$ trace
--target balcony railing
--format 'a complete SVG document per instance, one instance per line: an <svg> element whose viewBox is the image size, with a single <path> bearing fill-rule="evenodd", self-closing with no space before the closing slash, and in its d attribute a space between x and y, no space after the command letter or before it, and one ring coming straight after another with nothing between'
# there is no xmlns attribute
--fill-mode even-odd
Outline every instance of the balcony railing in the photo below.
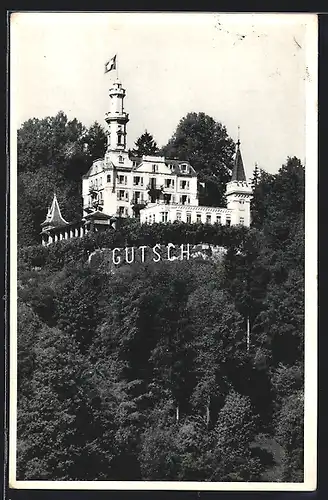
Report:
<svg viewBox="0 0 328 500"><path fill-rule="evenodd" d="M143 199L134 197L131 200L131 205L142 205L146 206L147 205L147 201Z"/></svg>

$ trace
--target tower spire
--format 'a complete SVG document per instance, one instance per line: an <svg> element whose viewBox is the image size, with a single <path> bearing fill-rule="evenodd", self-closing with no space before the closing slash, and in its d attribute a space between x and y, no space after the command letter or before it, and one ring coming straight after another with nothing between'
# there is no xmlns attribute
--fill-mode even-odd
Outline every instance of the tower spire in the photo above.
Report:
<svg viewBox="0 0 328 500"><path fill-rule="evenodd" d="M66 225L69 224L62 216L61 212L56 195L56 193L54 193L54 195L52 203L48 210L48 212L45 220L42 224L41 222L42 231L45 231L50 228L61 227Z"/></svg>
<svg viewBox="0 0 328 500"><path fill-rule="evenodd" d="M246 177L245 172L243 161L240 149L240 128L238 125L238 134L237 147L234 164L232 172L232 176L231 181L246 181Z"/></svg>

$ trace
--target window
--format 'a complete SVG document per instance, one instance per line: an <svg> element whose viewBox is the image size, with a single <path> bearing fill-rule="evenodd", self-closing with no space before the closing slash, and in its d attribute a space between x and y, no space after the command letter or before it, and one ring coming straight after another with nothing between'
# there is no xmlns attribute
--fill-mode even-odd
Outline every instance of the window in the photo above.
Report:
<svg viewBox="0 0 328 500"><path fill-rule="evenodd" d="M98 179L96 178L94 182L94 185L95 189L98 189Z"/></svg>
<svg viewBox="0 0 328 500"><path fill-rule="evenodd" d="M182 212L178 211L176 213L176 219L179 221L181 221L181 213Z"/></svg>
<svg viewBox="0 0 328 500"><path fill-rule="evenodd" d="M187 223L191 223L191 213L189 212L187 212L186 217Z"/></svg>
<svg viewBox="0 0 328 500"><path fill-rule="evenodd" d="M221 224L221 217L222 216L218 215L216 217L216 222L217 224Z"/></svg>
<svg viewBox="0 0 328 500"><path fill-rule="evenodd" d="M123 155L122 157L121 155L118 157L119 163L124 163Z"/></svg>
<svg viewBox="0 0 328 500"><path fill-rule="evenodd" d="M211 214L207 214L206 217L206 223L209 224L211 223Z"/></svg>
<svg viewBox="0 0 328 500"><path fill-rule="evenodd" d="M156 221L156 217L154 213L153 215L153 223L157 222Z"/></svg>
<svg viewBox="0 0 328 500"><path fill-rule="evenodd" d="M187 200L187 196L186 195L182 195L181 197L180 195L180 202L181 204L185 204Z"/></svg>
<svg viewBox="0 0 328 500"><path fill-rule="evenodd" d="M135 191L133 195L133 199L134 203L138 204L140 201L140 193L139 191Z"/></svg>
<svg viewBox="0 0 328 500"><path fill-rule="evenodd" d="M99 180L99 187L102 187L102 177L100 177Z"/></svg>
<svg viewBox="0 0 328 500"><path fill-rule="evenodd" d="M197 223L201 223L201 214L199 213L196 214L196 219Z"/></svg>
<svg viewBox="0 0 328 500"><path fill-rule="evenodd" d="M124 215L124 211L125 207L120 206L119 208L118 206L118 214L119 216L123 216Z"/></svg>
<svg viewBox="0 0 328 500"><path fill-rule="evenodd" d="M150 185L151 189L156 189L156 178L150 178Z"/></svg>
<svg viewBox="0 0 328 500"><path fill-rule="evenodd" d="M158 171L158 165L154 164L152 166L152 171L153 173L157 173Z"/></svg>
<svg viewBox="0 0 328 500"><path fill-rule="evenodd" d="M110 183L111 181L111 175L108 174L107 177L107 183Z"/></svg>
<svg viewBox="0 0 328 500"><path fill-rule="evenodd" d="M119 175L118 178L118 183L121 184L125 184L126 186L127 182L127 176L121 175Z"/></svg>
<svg viewBox="0 0 328 500"><path fill-rule="evenodd" d="M125 198L125 191L123 190L118 190L117 195L117 199L120 200L124 200Z"/></svg>
<svg viewBox="0 0 328 500"><path fill-rule="evenodd" d="M185 189L188 190L189 188L189 181L182 180L181 182L180 180L180 189L185 190Z"/></svg>
<svg viewBox="0 0 328 500"><path fill-rule="evenodd" d="M168 212L161 212L161 218L162 222L166 223L168 220Z"/></svg>
<svg viewBox="0 0 328 500"><path fill-rule="evenodd" d="M243 225L244 225L244 218L242 217L240 217L240 224Z"/></svg>
<svg viewBox="0 0 328 500"><path fill-rule="evenodd" d="M143 186L143 177L138 176L134 176L133 181L133 185L139 186L139 185Z"/></svg>
<svg viewBox="0 0 328 500"><path fill-rule="evenodd" d="M231 225L231 219L227 217L226 221L226 225L229 226Z"/></svg>
<svg viewBox="0 0 328 500"><path fill-rule="evenodd" d="M187 166L188 168L187 164L181 164L180 168L181 166L181 172L185 172L183 173L187 172Z"/></svg>
<svg viewBox="0 0 328 500"><path fill-rule="evenodd" d="M174 180L172 179L165 179L165 188L174 188Z"/></svg>
<svg viewBox="0 0 328 500"><path fill-rule="evenodd" d="M102 204L103 204L103 191L100 191L99 194L99 203Z"/></svg>

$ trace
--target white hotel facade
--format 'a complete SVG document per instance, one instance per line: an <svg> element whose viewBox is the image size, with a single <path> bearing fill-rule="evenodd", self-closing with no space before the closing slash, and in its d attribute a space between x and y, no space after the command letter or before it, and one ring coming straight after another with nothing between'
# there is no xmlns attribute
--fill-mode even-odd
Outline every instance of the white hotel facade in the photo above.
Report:
<svg viewBox="0 0 328 500"><path fill-rule="evenodd" d="M141 223L153 224L151 223L182 221L188 223L202 223L250 226L250 202L253 191L246 180L245 171L238 141L231 181L226 184L227 207L208 207L199 205L197 173L189 162L166 158L161 156L144 156L137 158L129 156L126 145L127 134L126 127L130 116L124 111L124 98L126 93L120 81L116 80L109 90L109 111L104 115L107 126L107 146L104 158L95 160L87 173L82 179L83 215L82 226L77 230L72 231L69 227L69 223L61 217L59 206L55 197L46 219L42 225L42 243L45 245L57 240L74 236L82 236L89 230L93 223L100 225L108 225L117 217L140 217Z"/></svg>

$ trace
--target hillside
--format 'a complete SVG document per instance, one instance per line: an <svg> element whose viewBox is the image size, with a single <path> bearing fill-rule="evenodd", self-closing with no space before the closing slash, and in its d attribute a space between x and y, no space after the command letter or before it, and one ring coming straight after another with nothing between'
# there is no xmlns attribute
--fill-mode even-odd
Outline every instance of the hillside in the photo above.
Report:
<svg viewBox="0 0 328 500"><path fill-rule="evenodd" d="M22 247L19 252L18 315L18 479L99 480L302 481L303 475L304 250L304 169L297 159L289 159L276 175L261 173L255 184L253 207L253 224L251 228L179 224L159 224L144 226L132 220L115 230L56 243L46 248L39 246ZM219 259L197 257L187 260L135 263L120 266L112 273L100 266L89 266L88 257L95 249L159 244L166 245L170 242L176 245L206 243L225 247L226 253ZM247 321L250 326L249 344L247 338Z"/></svg>

